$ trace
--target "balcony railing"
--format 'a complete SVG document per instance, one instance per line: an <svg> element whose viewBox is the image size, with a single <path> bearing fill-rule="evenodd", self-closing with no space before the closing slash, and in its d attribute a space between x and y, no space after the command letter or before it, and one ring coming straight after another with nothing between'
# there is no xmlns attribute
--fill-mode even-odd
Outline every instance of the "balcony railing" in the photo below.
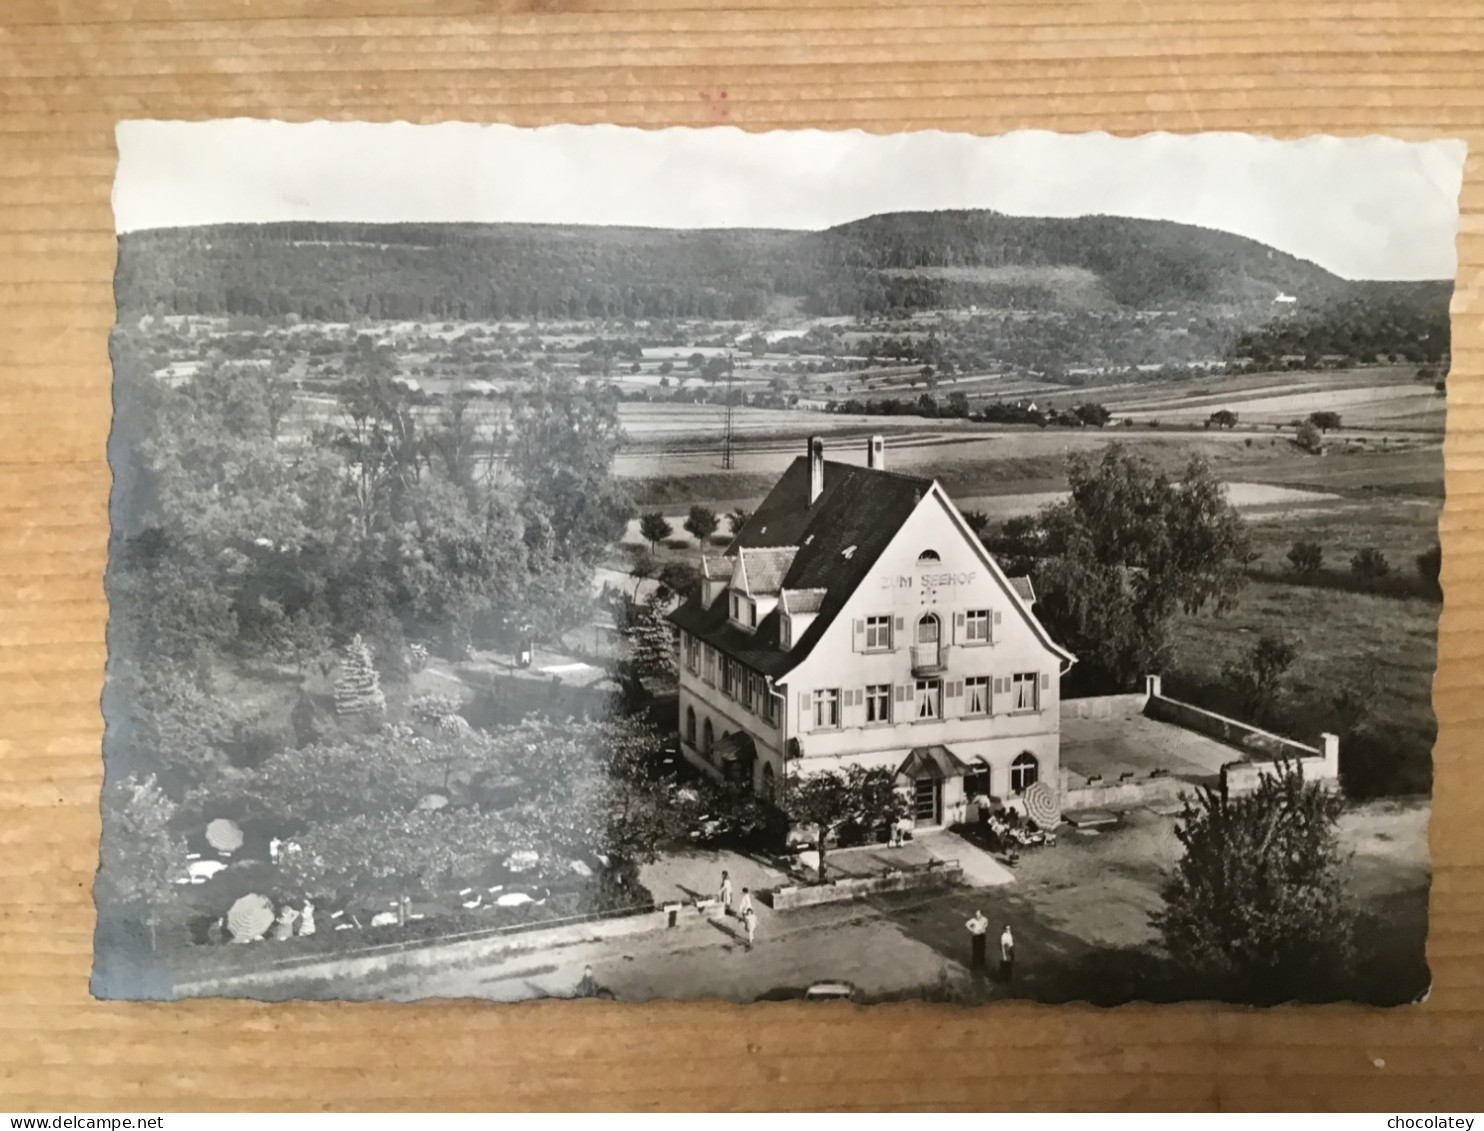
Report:
<svg viewBox="0 0 1484 1131"><path fill-rule="evenodd" d="M940 674L946 670L948 658L948 646L940 642L932 644L919 644L911 646L911 658L912 672L914 676L926 676Z"/></svg>

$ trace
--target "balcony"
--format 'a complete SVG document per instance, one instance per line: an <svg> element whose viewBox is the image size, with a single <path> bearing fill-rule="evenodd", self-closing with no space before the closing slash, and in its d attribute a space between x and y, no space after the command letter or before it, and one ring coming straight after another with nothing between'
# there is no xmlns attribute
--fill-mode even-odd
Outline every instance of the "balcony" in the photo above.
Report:
<svg viewBox="0 0 1484 1131"><path fill-rule="evenodd" d="M949 646L939 643L911 645L911 669L914 677L924 677L940 675L947 670Z"/></svg>

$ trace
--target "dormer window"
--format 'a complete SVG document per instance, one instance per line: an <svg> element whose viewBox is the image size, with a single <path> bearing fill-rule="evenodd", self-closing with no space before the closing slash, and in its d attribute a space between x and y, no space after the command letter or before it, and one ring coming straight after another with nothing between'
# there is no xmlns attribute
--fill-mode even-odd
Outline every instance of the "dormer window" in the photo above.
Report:
<svg viewBox="0 0 1484 1131"><path fill-rule="evenodd" d="M941 562L941 558L938 552L932 549L927 549L920 554L917 560L919 565L937 564Z"/></svg>
<svg viewBox="0 0 1484 1131"><path fill-rule="evenodd" d="M744 594L733 591L730 595L730 619L740 627L750 630L757 628L757 606L755 600Z"/></svg>

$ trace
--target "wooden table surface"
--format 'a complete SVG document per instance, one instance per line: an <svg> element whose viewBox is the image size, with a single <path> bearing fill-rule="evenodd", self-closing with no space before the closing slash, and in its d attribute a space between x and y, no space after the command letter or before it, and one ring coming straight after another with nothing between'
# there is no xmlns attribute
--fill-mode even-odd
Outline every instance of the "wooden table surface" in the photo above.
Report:
<svg viewBox="0 0 1484 1131"><path fill-rule="evenodd" d="M690 0L4 0L0 7L0 1023L0 1109L55 1111L599 1108L1027 1108L1468 1110L1484 1096L1484 552L1484 337L1480 330L1484 234L1484 5L1428 0L1377 2L901 3L892 0L754 1L742 11ZM99 1004L87 995L98 821L110 404L113 124L121 119L233 117L446 120L897 129L1241 130L1293 136L1322 132L1468 139L1449 414L1435 793L1429 1001L1413 1008L1034 1007L615 1006L590 1003L373 1005Z"/></svg>

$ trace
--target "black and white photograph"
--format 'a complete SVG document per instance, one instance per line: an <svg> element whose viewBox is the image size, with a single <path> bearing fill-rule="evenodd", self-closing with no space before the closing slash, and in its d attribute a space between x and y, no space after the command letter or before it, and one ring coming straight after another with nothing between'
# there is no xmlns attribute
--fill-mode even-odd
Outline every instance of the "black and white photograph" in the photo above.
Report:
<svg viewBox="0 0 1484 1131"><path fill-rule="evenodd" d="M241 121L121 123L119 127L106 688L92 994L107 999L533 999L1041 1003L1352 1001L1401 1008L1426 998L1434 675L1444 570L1439 528L1463 143L1317 136L897 133Z"/></svg>

